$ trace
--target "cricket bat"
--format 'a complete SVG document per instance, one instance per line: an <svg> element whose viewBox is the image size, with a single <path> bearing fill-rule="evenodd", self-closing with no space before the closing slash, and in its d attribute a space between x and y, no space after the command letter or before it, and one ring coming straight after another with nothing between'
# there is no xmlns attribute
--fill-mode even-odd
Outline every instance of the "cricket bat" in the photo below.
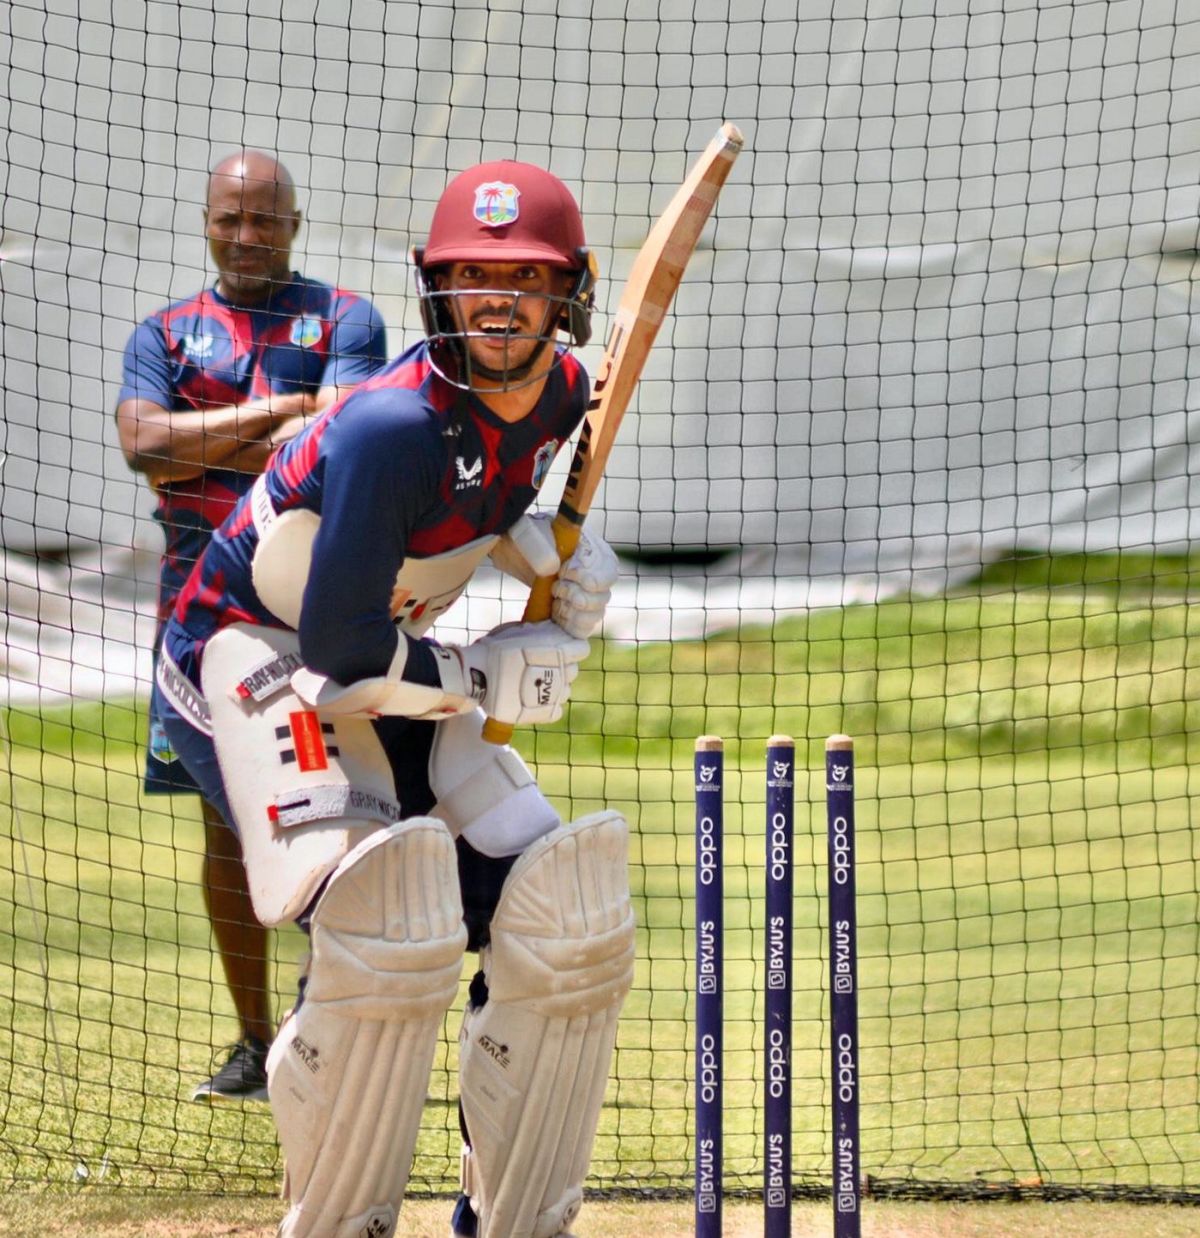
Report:
<svg viewBox="0 0 1200 1238"><path fill-rule="evenodd" d="M727 122L716 134L652 228L636 258L616 309L562 497L552 525L560 561L565 562L577 547L582 526L603 475L620 424L659 329L718 196L744 143L739 128ZM530 622L550 618L554 577L537 578L532 587L523 618ZM514 727L488 718L482 733L489 742L501 744L510 740Z"/></svg>

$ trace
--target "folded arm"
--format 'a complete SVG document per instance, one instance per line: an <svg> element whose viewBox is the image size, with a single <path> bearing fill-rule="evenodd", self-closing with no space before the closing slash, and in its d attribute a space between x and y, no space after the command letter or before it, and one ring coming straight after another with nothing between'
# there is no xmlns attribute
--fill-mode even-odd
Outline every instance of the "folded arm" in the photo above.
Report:
<svg viewBox="0 0 1200 1238"><path fill-rule="evenodd" d="M240 404L195 410L171 411L154 402L139 398L126 399L117 406L116 417L121 448L130 467L146 476L153 486L195 477L209 469L222 468L258 473L275 444L271 435L291 419L302 419L316 410L318 396L302 392L272 395ZM261 464L254 468L255 448L263 452Z"/></svg>

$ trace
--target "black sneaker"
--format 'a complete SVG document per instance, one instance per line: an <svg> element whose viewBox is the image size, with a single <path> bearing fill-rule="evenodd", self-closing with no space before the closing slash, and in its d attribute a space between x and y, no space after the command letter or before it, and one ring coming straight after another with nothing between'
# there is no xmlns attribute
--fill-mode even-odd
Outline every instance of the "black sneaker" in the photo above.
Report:
<svg viewBox="0 0 1200 1238"><path fill-rule="evenodd" d="M210 1102L268 1101L266 1068L268 1045L256 1037L248 1037L227 1048L231 1056L212 1078L200 1084L191 1096L193 1101Z"/></svg>
<svg viewBox="0 0 1200 1238"><path fill-rule="evenodd" d="M470 1205L468 1197L460 1194L456 1203L452 1217L451 1226L451 1238L476 1238L478 1224L476 1215Z"/></svg>

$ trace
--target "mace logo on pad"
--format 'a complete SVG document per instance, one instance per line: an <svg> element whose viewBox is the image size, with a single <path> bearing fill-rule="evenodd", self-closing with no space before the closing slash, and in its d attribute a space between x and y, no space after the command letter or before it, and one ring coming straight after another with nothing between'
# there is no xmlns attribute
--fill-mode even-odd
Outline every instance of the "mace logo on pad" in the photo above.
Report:
<svg viewBox="0 0 1200 1238"><path fill-rule="evenodd" d="M393 1232L393 1219L390 1213L377 1213L371 1217L360 1232L361 1238L388 1238Z"/></svg>
<svg viewBox="0 0 1200 1238"><path fill-rule="evenodd" d="M482 1050L486 1053L502 1068L507 1070L511 1063L510 1049L508 1045L500 1043L485 1033L481 1036L477 1042Z"/></svg>
<svg viewBox="0 0 1200 1238"><path fill-rule="evenodd" d="M317 1047L302 1039L299 1035L295 1035L291 1042L291 1047L296 1053L300 1060L311 1073L316 1074L320 1072L322 1065Z"/></svg>
<svg viewBox="0 0 1200 1238"><path fill-rule="evenodd" d="M488 182L477 187L474 205L474 217L481 223L490 227L503 227L515 222L519 214L518 200L519 192L516 186L503 182Z"/></svg>

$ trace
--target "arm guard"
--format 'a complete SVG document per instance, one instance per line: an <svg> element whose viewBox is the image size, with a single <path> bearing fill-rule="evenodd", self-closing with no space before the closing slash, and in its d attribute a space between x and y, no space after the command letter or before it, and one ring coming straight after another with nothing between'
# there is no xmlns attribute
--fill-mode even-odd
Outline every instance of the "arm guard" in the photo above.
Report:
<svg viewBox="0 0 1200 1238"><path fill-rule="evenodd" d="M562 713L579 665L589 652L588 641L571 636L551 621L505 625L466 646L433 646L440 683L436 688L403 679L410 651L407 639L400 645L386 674L343 686L304 667L292 675L292 686L302 700L323 713L365 715L395 714L422 720L438 720L464 713L480 704L489 717L517 725L556 721Z"/></svg>
<svg viewBox="0 0 1200 1238"><path fill-rule="evenodd" d="M437 688L404 679L410 651L409 639L402 635L396 653L385 675L363 679L347 686L305 668L295 671L291 680L293 688L304 702L326 714L367 716L398 715L423 720L437 720L467 712L483 699L484 686L474 682L459 650L454 647L433 647L440 683Z"/></svg>

